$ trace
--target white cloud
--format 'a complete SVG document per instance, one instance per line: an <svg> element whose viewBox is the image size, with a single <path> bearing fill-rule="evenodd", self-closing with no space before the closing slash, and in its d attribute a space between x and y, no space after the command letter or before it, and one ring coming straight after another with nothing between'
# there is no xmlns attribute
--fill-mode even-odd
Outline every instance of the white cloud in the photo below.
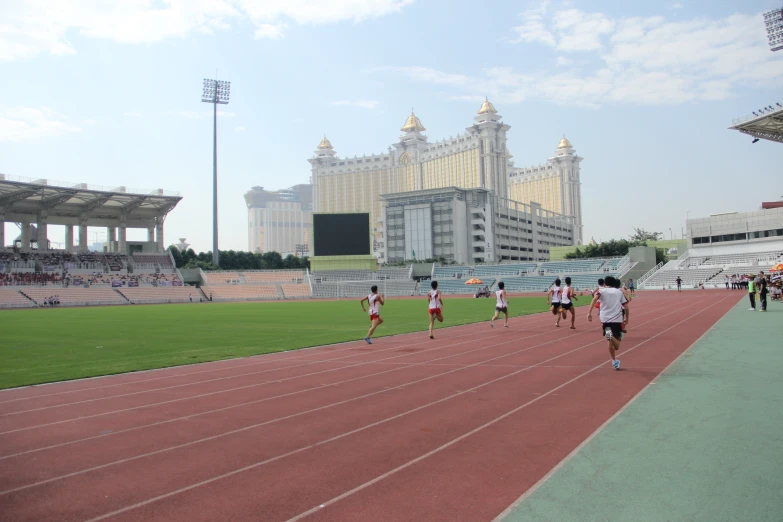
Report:
<svg viewBox="0 0 783 522"><path fill-rule="evenodd" d="M191 34L209 34L231 28L233 23L249 20L254 27L254 38L279 38L283 36L289 20L300 25L315 25L345 21L357 22L398 12L415 0L288 0L282 1L258 0L116 0L108 2L103 0L4 0L0 5L0 61L28 59L42 53L60 56L78 52L68 38L76 33L86 38L103 39L128 44L153 43L172 38L184 38Z"/></svg>
<svg viewBox="0 0 783 522"><path fill-rule="evenodd" d="M0 142L19 142L46 137L52 137L81 131L80 129L62 120L62 117L45 107L37 108L16 108L0 113Z"/></svg>
<svg viewBox="0 0 783 522"><path fill-rule="evenodd" d="M674 2L671 6L672 9L680 9L684 8L684 7L683 3L679 2Z"/></svg>
<svg viewBox="0 0 783 522"><path fill-rule="evenodd" d="M235 127L234 131L239 133L244 132L246 131L246 127L242 126L239 126Z"/></svg>
<svg viewBox="0 0 783 522"><path fill-rule="evenodd" d="M509 67L495 67L463 74L420 67L388 67L374 70L401 74L416 82L445 86L451 89L449 99L472 101L489 94L494 103L517 103L531 99L545 100L556 104L596 107L606 103L626 103L652 105L719 100L731 97L739 87L783 87L783 61L768 51L765 31L757 15L734 15L720 19L694 19L686 21L669 21L661 17L613 19L601 13L589 13L568 9L550 14L551 20L541 15L546 25L553 27L554 47L565 51L580 51L579 68L564 70L557 67L573 64L571 57L559 56L548 68L523 74ZM590 31L577 27L580 19Z"/></svg>
<svg viewBox="0 0 783 522"><path fill-rule="evenodd" d="M358 100L347 100L335 101L331 102L331 105L340 106L347 106L368 109L372 110L376 108L381 102L374 100L366 100L360 99Z"/></svg>
<svg viewBox="0 0 783 522"><path fill-rule="evenodd" d="M517 43L525 42L529 43L534 42L539 42L554 47L556 44L554 36L547 28L547 26L544 22L544 17L550 0L545 0L536 8L523 12L521 16L523 21L521 25L513 28L517 34L517 38L513 41Z"/></svg>
<svg viewBox="0 0 783 522"><path fill-rule="evenodd" d="M93 125L98 123L98 121L94 119L85 119L87 120L83 120L83 123L90 125Z"/></svg>

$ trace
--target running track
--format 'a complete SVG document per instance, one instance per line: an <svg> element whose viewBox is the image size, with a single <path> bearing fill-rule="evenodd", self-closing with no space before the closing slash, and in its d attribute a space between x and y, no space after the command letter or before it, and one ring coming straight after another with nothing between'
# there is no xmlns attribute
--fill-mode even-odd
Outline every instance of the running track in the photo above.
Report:
<svg viewBox="0 0 783 522"><path fill-rule="evenodd" d="M545 475L632 398L739 301L735 293L693 292L647 292L633 302L630 327L619 356L624 370L612 371L598 323L586 323L586 309L577 310L577 330L554 328L550 313L512 319L508 329L481 323L438 330L434 342L424 332L377 339L372 348L361 342L190 366L11 390L0 393L0 512L4 521L164 520L169 521L259 520L268 521L490 521Z"/></svg>

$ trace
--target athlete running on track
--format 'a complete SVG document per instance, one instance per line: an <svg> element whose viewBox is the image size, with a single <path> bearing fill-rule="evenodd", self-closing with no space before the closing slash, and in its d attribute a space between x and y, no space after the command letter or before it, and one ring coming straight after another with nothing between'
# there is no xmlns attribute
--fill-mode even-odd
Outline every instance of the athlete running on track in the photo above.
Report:
<svg viewBox="0 0 783 522"><path fill-rule="evenodd" d="M623 336L622 331L623 309L625 309L625 323L629 321L629 313L628 302L623 293L615 285L616 279L612 276L606 277L606 288L602 289L593 299L588 314L588 321L592 321L592 310L599 301L601 303L599 317L603 327L607 341L612 365L618 371L620 367L620 360L616 358L616 352L620 349L620 345Z"/></svg>
<svg viewBox="0 0 783 522"><path fill-rule="evenodd" d="M508 309L507 296L506 292L504 288L504 282L498 282L498 290L494 293L496 293L496 309L495 313L490 322L490 326L494 329L494 320L498 319L500 313L503 312L505 320L504 323L504 327L508 328Z"/></svg>
<svg viewBox="0 0 783 522"><path fill-rule="evenodd" d="M560 314L561 300L562 289L560 288L561 282L559 278L555 280L554 285L550 290L547 297L547 303L551 305L550 310L553 314L557 316L556 327L559 327L559 323L561 318Z"/></svg>
<svg viewBox="0 0 783 522"><path fill-rule="evenodd" d="M368 302L371 326L364 340L369 344L372 344L371 337L378 326L384 322L380 315L380 306L386 302L383 294L378 294L378 290L376 285L371 286L371 293L360 301L363 312L367 312L364 306L364 301Z"/></svg>
<svg viewBox="0 0 783 522"><path fill-rule="evenodd" d="M571 286L571 277L565 277L565 286L562 292L561 299L562 318L566 320L569 310L571 315L571 324L570 329L575 329L575 312L573 302L578 300L572 287Z"/></svg>
<svg viewBox="0 0 783 522"><path fill-rule="evenodd" d="M443 303L440 290L437 289L438 285L437 281L432 281L431 286L432 290L428 292L428 297L429 305L428 303L429 321L429 335L430 339L434 339L433 331L435 318L437 318L438 322L443 322L443 317L442 313Z"/></svg>

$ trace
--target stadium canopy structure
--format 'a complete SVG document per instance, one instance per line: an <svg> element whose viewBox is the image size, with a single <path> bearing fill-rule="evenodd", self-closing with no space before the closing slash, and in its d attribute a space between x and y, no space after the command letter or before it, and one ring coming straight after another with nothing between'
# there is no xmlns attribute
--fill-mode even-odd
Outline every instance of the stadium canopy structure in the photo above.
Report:
<svg viewBox="0 0 783 522"><path fill-rule="evenodd" d="M735 120L729 128L751 136L757 139L763 139L783 143L783 107L778 103L772 106L756 111L751 115L741 119Z"/></svg>
<svg viewBox="0 0 783 522"><path fill-rule="evenodd" d="M182 199L179 193L170 193L159 189L151 192L123 187L110 188L83 184L70 184L42 179L35 180L0 174L0 246L5 246L4 227L6 221L19 224L22 231L21 246L22 250L31 249L34 242L39 250L48 250L47 227L51 225L65 225L65 250L74 252L73 227L78 226L78 251L88 251L87 227L107 227L109 244L116 243L116 251L126 253L126 232L128 228L139 228L148 230L148 242L157 244L157 251L165 250L163 228L166 216ZM33 229L30 224L36 224L37 230Z"/></svg>

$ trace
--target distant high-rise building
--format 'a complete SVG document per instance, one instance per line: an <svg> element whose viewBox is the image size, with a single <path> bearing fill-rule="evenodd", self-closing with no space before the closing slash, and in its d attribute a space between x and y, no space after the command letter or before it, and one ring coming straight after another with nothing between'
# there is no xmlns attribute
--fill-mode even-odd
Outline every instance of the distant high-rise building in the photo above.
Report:
<svg viewBox="0 0 783 522"><path fill-rule="evenodd" d="M763 13L769 44L771 51L777 51L783 49L783 8L782 8Z"/></svg>
<svg viewBox="0 0 783 522"><path fill-rule="evenodd" d="M579 165L583 158L577 156L569 140L563 137L557 147L553 156L548 159L546 164L523 168L515 168L511 162L508 170L510 199L521 202L533 201L538 203L545 209L556 213L574 217L575 237L576 244L582 244L582 222L580 169Z"/></svg>
<svg viewBox="0 0 783 522"><path fill-rule="evenodd" d="M248 211L248 247L251 252L263 252L296 253L307 252L311 244L313 197L312 184L299 184L284 190L268 191L257 185L244 195Z"/></svg>

